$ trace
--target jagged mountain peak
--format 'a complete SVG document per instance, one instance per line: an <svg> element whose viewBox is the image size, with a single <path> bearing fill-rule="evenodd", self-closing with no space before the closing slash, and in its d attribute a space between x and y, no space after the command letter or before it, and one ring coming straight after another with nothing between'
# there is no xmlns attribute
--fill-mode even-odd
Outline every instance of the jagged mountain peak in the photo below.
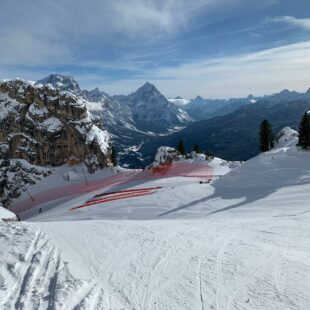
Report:
<svg viewBox="0 0 310 310"><path fill-rule="evenodd" d="M289 96L300 95L302 94L295 91L290 91L289 89L285 89L281 91L277 94L273 94L276 96Z"/></svg>
<svg viewBox="0 0 310 310"><path fill-rule="evenodd" d="M89 91L85 90L82 91L82 97L87 100L93 102L104 102L108 100L106 99L110 99L110 96L106 93L102 91L97 87L94 89Z"/></svg>
<svg viewBox="0 0 310 310"><path fill-rule="evenodd" d="M202 96L198 95L199 96L195 96L197 97L191 101L196 102L202 102L203 100L203 103L206 99L205 100Z"/></svg>
<svg viewBox="0 0 310 310"><path fill-rule="evenodd" d="M162 95L155 86L156 85L151 84L150 82L146 82L145 84L136 90L133 94L134 96L147 93L147 94L154 93L152 94Z"/></svg>
<svg viewBox="0 0 310 310"><path fill-rule="evenodd" d="M80 87L77 81L72 76L68 75L55 74L51 74L39 80L35 83L37 84L41 84L45 85L49 84L53 86L56 90L57 89L64 91L70 91L79 94L81 91Z"/></svg>

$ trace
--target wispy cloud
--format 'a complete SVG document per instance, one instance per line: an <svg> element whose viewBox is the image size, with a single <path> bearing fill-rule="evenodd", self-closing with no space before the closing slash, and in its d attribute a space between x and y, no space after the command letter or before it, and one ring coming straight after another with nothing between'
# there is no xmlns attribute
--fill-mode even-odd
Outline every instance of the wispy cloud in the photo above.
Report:
<svg viewBox="0 0 310 310"><path fill-rule="evenodd" d="M125 49L129 46L141 46L153 43L163 38L169 38L207 22L208 18L217 21L216 15L221 20L221 13L224 9L227 15L230 7L241 7L256 2L252 0L154 0L55 0L51 1L33 0L22 1L18 0L5 0L1 3L0 18L0 40L3 50L0 56L0 65L15 63L20 64L27 62L40 64L44 62L54 64L70 63L71 59L85 54L89 56L90 52L96 55L107 52L108 47L111 46L111 54L115 48ZM270 2L274 0L261 0L262 3Z"/></svg>
<svg viewBox="0 0 310 310"><path fill-rule="evenodd" d="M267 21L278 22L286 23L287 24L301 28L306 30L310 30L310 18L296 18L292 16L280 16L282 17L271 18L267 19Z"/></svg>
<svg viewBox="0 0 310 310"><path fill-rule="evenodd" d="M191 19L205 9L212 7L218 1L214 0L197 0L189 2L185 0L132 0L128 1L120 0L56 0L43 2L39 0L20 1L16 0L5 1L1 3L0 18L0 40L1 44L0 55L0 64L24 63L39 64L43 62L54 64L69 63L73 55L80 55L81 51L85 52L86 47L95 46L99 49L103 46L120 46L138 44L144 44L164 35L169 35L180 31L186 27Z"/></svg>
<svg viewBox="0 0 310 310"><path fill-rule="evenodd" d="M101 87L111 93L119 93L126 92L128 93L137 87L147 79L156 84L163 93L169 97L178 95L186 97L190 97L194 94L199 94L209 98L246 96L250 93L257 95L269 94L286 88L290 88L298 90L304 90L310 87L310 41L306 42L269 49L254 53L238 55L231 57L226 57L202 60L173 67L159 68L158 70L146 71L143 76L139 77L135 80L123 80L116 82L106 83L102 83Z"/></svg>
<svg viewBox="0 0 310 310"><path fill-rule="evenodd" d="M291 17L300 14L291 0L151 0L55 0L51 1L33 0L3 0L1 4L0 17L0 78L20 77L34 79L51 72L57 72L74 75L87 88L98 86L110 93L129 93L147 80L153 82L168 96L180 95L190 97L199 94L208 97L223 97L245 95L248 91L257 94L268 93L286 87L300 89L308 83L310 68L310 49L307 42L297 45L287 45L277 49L267 48L306 40L304 31L298 36L291 30L292 26L307 30L310 29L309 20ZM280 8L283 15L292 15L269 19L270 23L260 23ZM239 54L243 51L254 51L259 49L266 49L257 53ZM274 22L290 25L285 27L275 27ZM309 8L308 0L300 0ZM214 55L228 55L216 59Z"/></svg>

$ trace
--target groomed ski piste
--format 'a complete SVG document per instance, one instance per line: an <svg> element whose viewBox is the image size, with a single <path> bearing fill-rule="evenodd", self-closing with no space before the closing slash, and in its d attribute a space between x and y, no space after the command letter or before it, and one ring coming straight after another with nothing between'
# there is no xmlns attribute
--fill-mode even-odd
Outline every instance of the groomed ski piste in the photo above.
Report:
<svg viewBox="0 0 310 310"><path fill-rule="evenodd" d="M20 213L23 222L0 222L0 309L7 309L173 309L216 309L220 310L245 309L282 309L310 310L310 153L296 148L296 139L288 133L281 140L277 147L242 164L226 162L217 158L208 162L200 158L174 163L165 173L153 175L150 171L106 170L95 176L86 175L89 185L85 183L79 169L62 168L62 172L48 177L36 188L29 188L35 203L38 196L41 200L39 205L28 202L32 209L27 210L22 200L27 198L25 193L15 206L25 211ZM69 183L74 183L76 192L68 186L66 195L59 190ZM184 165L186 172L181 176L177 165ZM49 193L49 202L43 202L42 193ZM61 197L55 201L53 194L59 192ZM65 181L67 173L70 181Z"/></svg>

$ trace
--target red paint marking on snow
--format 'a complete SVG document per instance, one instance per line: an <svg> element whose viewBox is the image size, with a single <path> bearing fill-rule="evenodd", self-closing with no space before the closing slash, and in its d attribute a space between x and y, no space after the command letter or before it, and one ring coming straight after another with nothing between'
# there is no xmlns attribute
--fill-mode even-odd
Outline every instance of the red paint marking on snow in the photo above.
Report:
<svg viewBox="0 0 310 310"><path fill-rule="evenodd" d="M13 202L13 205L8 209L15 213L21 213L30 210L35 207L54 200L69 197L67 198L74 197L100 189L116 186L126 182L134 177L138 172L134 170L134 172L124 172L117 175L109 176L98 180L88 181L88 185L82 180L78 183L70 184L55 188L51 190L46 190L36 194L32 194L34 201L27 198L21 201L17 202ZM30 190L31 193L31 187Z"/></svg>
<svg viewBox="0 0 310 310"><path fill-rule="evenodd" d="M77 207L72 208L68 211L72 211L74 210L83 208L88 207L95 204L102 204L104 203L127 198L132 198L144 196L150 195L154 193L155 192L146 192L144 193L139 193L122 197L113 197L105 199L103 199L103 201L92 204L87 205L87 204L82 205Z"/></svg>
<svg viewBox="0 0 310 310"><path fill-rule="evenodd" d="M104 202L108 199L113 198L126 198L135 197L136 194L151 193L155 193L157 189L163 188L161 187L153 187L155 188L150 188L136 189L120 191L108 193L105 194L111 194L107 196L101 196L101 198L93 198L87 201L82 205L86 206L96 204L98 204L102 202Z"/></svg>
<svg viewBox="0 0 310 310"><path fill-rule="evenodd" d="M85 202L84 205L88 205L95 204L99 202L104 201L107 199L113 198L116 197L131 197L133 195L141 193L141 194L150 192L153 190L147 190L149 191L132 192L120 193L108 196L104 196L104 197L96 199L92 199Z"/></svg>
<svg viewBox="0 0 310 310"><path fill-rule="evenodd" d="M97 197L106 196L120 193L137 192L151 190L155 190L163 188L161 187L152 187L150 188L144 188L134 189L122 190L111 192L107 192L100 194L95 195L94 198Z"/></svg>
<svg viewBox="0 0 310 310"><path fill-rule="evenodd" d="M164 165L163 168L153 169L146 169L142 171L131 171L122 172L116 175L105 177L102 179L89 181L87 186L83 180L76 182L75 180L73 184L64 185L50 190L46 190L36 194L31 193L35 201L32 201L28 198L18 202L13 202L13 205L8 209L16 213L21 213L43 204L60 199L70 199L86 193L89 193L100 189L105 191L119 185L126 188L126 184L129 187L136 183L142 183L163 178L178 177L189 177L203 179L213 179L213 167L209 166L205 163L198 163L184 162L178 161L180 162L174 162L169 165ZM31 186L28 190L31 192Z"/></svg>

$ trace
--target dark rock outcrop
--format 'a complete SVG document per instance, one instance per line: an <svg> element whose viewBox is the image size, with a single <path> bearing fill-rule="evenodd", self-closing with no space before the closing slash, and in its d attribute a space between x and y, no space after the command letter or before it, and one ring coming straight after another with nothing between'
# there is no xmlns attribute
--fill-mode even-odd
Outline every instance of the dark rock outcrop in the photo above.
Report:
<svg viewBox="0 0 310 310"><path fill-rule="evenodd" d="M97 168L93 165L95 156L97 166L101 168L110 162L110 151L108 134L93 123L89 116L85 103L73 94L56 90L47 86L37 87L20 80L11 81L0 83L0 152L2 159L26 159L29 163L41 166L49 165L56 166L72 162L80 162L84 161L90 170Z"/></svg>

